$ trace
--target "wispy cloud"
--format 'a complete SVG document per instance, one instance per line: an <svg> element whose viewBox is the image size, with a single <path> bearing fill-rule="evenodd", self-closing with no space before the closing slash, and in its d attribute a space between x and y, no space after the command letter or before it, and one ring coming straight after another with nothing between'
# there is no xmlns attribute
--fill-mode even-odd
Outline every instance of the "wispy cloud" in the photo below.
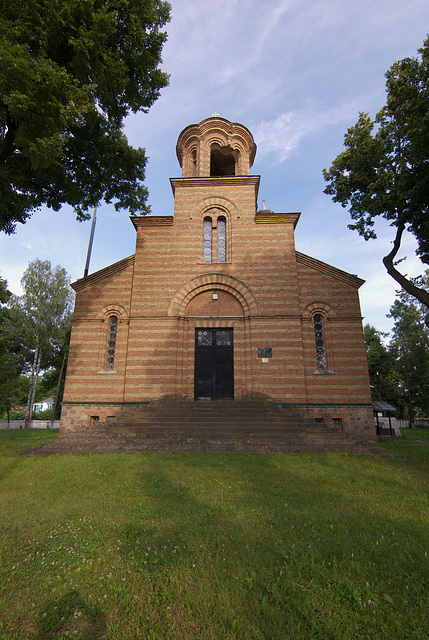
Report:
<svg viewBox="0 0 429 640"><path fill-rule="evenodd" d="M260 122L253 130L254 136L258 146L258 152L261 157L271 156L272 164L277 164L286 161L296 150L302 142L310 137L318 136L328 127L336 126L340 124L347 126L354 124L351 118L355 117L358 111L357 101L353 101L324 111L310 105L302 110L293 110L281 113L274 119Z"/></svg>

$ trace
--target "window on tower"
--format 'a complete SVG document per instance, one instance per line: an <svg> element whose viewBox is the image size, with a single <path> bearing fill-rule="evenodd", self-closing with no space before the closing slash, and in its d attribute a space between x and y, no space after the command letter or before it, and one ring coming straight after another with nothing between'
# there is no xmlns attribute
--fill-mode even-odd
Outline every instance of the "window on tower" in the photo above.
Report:
<svg viewBox="0 0 429 640"><path fill-rule="evenodd" d="M226 218L222 216L218 218L217 223L217 262L224 263L226 262Z"/></svg>
<svg viewBox="0 0 429 640"><path fill-rule="evenodd" d="M211 147L210 176L213 177L232 176L236 175L236 157L237 153L233 151L231 147L221 147L216 144Z"/></svg>
<svg viewBox="0 0 429 640"><path fill-rule="evenodd" d="M195 177L197 176L197 152L195 149L192 153L192 176Z"/></svg>
<svg viewBox="0 0 429 640"><path fill-rule="evenodd" d="M208 216L204 218L203 225L203 262L206 263L213 263L211 262L223 263L227 262L227 237L226 218L225 216L213 217L214 218Z"/></svg>
<svg viewBox="0 0 429 640"><path fill-rule="evenodd" d="M203 233L203 263L212 263L212 238L213 234L212 225L212 219L209 217L204 218Z"/></svg>

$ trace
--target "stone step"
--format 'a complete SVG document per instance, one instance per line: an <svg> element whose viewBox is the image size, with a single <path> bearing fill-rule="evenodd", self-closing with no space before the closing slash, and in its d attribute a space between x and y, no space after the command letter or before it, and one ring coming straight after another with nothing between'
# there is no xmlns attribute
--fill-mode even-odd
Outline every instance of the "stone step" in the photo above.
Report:
<svg viewBox="0 0 429 640"><path fill-rule="evenodd" d="M171 444L188 442L203 443L214 441L219 442L241 442L249 444L278 446L284 444L298 443L302 444L345 443L354 443L356 439L340 433L327 436L323 434L314 435L306 434L247 434L238 434L210 432L206 434L190 433L181 434L163 433L148 433L135 434L131 433L107 434L101 433L96 435L74 434L67 437L57 439L57 444L91 444L117 442L133 443L137 446L141 442L145 447L149 444L169 443Z"/></svg>
<svg viewBox="0 0 429 640"><path fill-rule="evenodd" d="M161 432L159 429L141 430L137 435L130 433L117 434L110 429L96 428L91 431L72 433L59 436L55 442L44 446L42 453L101 453L127 451L154 451L158 450L240 452L261 451L304 452L337 451L351 451L360 452L367 448L366 444L350 435L338 432L328 433L311 433L302 431L297 433L273 432L271 431L259 434L227 431L219 432L207 431L203 433L194 430L183 433L178 430Z"/></svg>
<svg viewBox="0 0 429 640"><path fill-rule="evenodd" d="M86 453L143 452L166 450L197 452L311 452L345 451L362 453L372 448L351 434L341 432L340 428L309 420L298 411L287 407L274 405L270 402L258 401L220 402L163 401L144 405L126 406L117 416L72 433L60 434L55 442L45 445L33 453Z"/></svg>
<svg viewBox="0 0 429 640"><path fill-rule="evenodd" d="M254 453L337 453L342 452L373 455L386 455L384 450L366 443L351 443L346 441L314 443L293 442L289 443L284 442L276 444L272 443L267 444L258 442L250 443L243 442L215 440L204 442L197 442L193 440L189 442L174 442L174 446L169 442L162 441L158 442L154 441L149 443L135 442L126 438L126 440L80 443L76 442L70 443L53 443L49 445L44 445L37 450L23 452L31 455L46 454L93 454L133 452L138 453L172 450L185 452Z"/></svg>
<svg viewBox="0 0 429 640"><path fill-rule="evenodd" d="M130 421L122 419L117 421L107 421L91 428L95 429L121 429L125 428L140 429L163 429L184 430L213 429L225 431L260 430L264 431L271 429L276 430L293 431L297 432L302 431L319 431L324 432L328 430L333 432L341 429L338 427L318 424L310 421L304 421L298 424L294 421L272 420L258 420L254 418L253 420L222 420L218 418L210 420L178 418L174 420L166 420L158 418L154 418L151 420Z"/></svg>
<svg viewBox="0 0 429 640"><path fill-rule="evenodd" d="M242 401L216 402L189 402L166 402L152 403L126 406L121 410L121 415L128 417L139 416L147 414L153 414L170 417L183 414L208 416L213 414L221 416L242 414L245 415L263 415L288 414L296 417L296 410L293 408L276 405L270 402Z"/></svg>

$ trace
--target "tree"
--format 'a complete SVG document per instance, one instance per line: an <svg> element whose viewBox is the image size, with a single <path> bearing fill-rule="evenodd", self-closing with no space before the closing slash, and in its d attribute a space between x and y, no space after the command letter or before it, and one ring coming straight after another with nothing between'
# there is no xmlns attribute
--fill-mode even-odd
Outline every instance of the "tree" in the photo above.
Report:
<svg viewBox="0 0 429 640"><path fill-rule="evenodd" d="M3 279L0 276L0 304L5 303L8 301L12 294L11 293L7 288L7 281Z"/></svg>
<svg viewBox="0 0 429 640"><path fill-rule="evenodd" d="M390 310L389 317L395 319L389 349L397 361L397 368L404 381L404 386L408 401L410 422L414 423L414 414L429 415L429 330L425 323L426 307L417 301L404 290L397 290L396 299ZM426 270L424 275L416 280L415 284L424 290L429 291L429 270Z"/></svg>
<svg viewBox="0 0 429 640"><path fill-rule="evenodd" d="M374 327L368 324L364 325L364 337L367 355L368 366L372 396L373 400L385 401L390 403L400 410L404 404L402 398L402 388L403 381L397 370L395 357L391 352L388 346L383 343L383 338L387 338L387 334L383 334Z"/></svg>
<svg viewBox="0 0 429 640"><path fill-rule="evenodd" d="M69 316L68 320L62 324L58 337L56 348L53 354L52 365L52 369L46 373L54 376L56 381L54 393L54 400L52 408L51 424L51 428L53 428L55 419L60 419L60 404L63 395L65 378L66 367L68 358L71 333L71 316Z"/></svg>
<svg viewBox="0 0 429 640"><path fill-rule="evenodd" d="M408 58L394 63L386 75L387 102L377 114L374 121L366 113L361 113L358 122L347 131L344 142L345 150L337 156L329 170L324 169L323 173L328 185L324 192L332 196L333 201L341 203L343 207L349 207L350 216L354 222L348 227L355 230L367 240L376 237L374 229L375 218L380 216L389 221L396 231L392 250L382 259L387 271L400 285L403 289L429 309L429 292L399 272L394 261L400 247L404 231L410 231L418 241L417 254L424 263L429 263L429 37L419 51L420 58ZM429 327L429 315L427 311L426 322Z"/></svg>
<svg viewBox="0 0 429 640"><path fill-rule="evenodd" d="M88 219L88 210L103 199L107 202L115 201L115 209L128 208L132 213L147 212L147 191L143 184L146 159L144 149L132 149L122 131L122 121L130 112L147 111L168 83L168 76L158 68L166 35L161 29L169 19L170 5L162 0L41 0L9 0L2 4L0 19L0 188L0 230L13 234L17 222L24 223L42 203L58 211L64 202L73 206L79 220Z"/></svg>
<svg viewBox="0 0 429 640"><path fill-rule="evenodd" d="M46 355L62 338L69 324L73 300L73 293L69 286L70 280L65 270L59 265L53 270L49 261L41 261L37 259L30 263L21 280L21 285L24 291L22 296L13 298L11 304L11 311L13 315L14 326L19 327L23 343L29 348L32 357L30 378L31 382L27 402L25 422L27 427L31 417L38 377L42 361L42 356Z"/></svg>
<svg viewBox="0 0 429 640"><path fill-rule="evenodd" d="M18 398L19 376L23 369L24 365L24 359L19 342L14 337L14 329L10 321L10 311L3 304L8 302L12 296L11 292L7 289L7 281L0 277L0 413L6 412L9 421L10 413L13 403Z"/></svg>

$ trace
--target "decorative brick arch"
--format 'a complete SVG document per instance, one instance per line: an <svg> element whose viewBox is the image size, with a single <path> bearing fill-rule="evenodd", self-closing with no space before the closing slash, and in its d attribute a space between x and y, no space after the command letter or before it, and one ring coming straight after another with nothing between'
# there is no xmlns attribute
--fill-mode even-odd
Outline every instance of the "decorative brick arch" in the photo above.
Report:
<svg viewBox="0 0 429 640"><path fill-rule="evenodd" d="M208 197L197 202L190 214L190 219L195 218L203 218L211 209L218 209L220 214L230 219L233 217L239 218L240 216L239 212L235 204L229 199L221 197Z"/></svg>
<svg viewBox="0 0 429 640"><path fill-rule="evenodd" d="M117 304L109 304L100 309L97 314L97 319L104 321L111 315L118 315L119 319L123 321L128 319L128 313L125 308L121 305Z"/></svg>
<svg viewBox="0 0 429 640"><path fill-rule="evenodd" d="M186 308L191 299L202 292L215 289L225 291L235 296L242 306L244 311L244 316L255 316L260 315L259 305L252 291L242 282L236 278L225 274L219 273L217 274L204 274L189 281L179 288L173 296L170 303L168 311L168 316L184 316Z"/></svg>
<svg viewBox="0 0 429 640"><path fill-rule="evenodd" d="M329 319L335 317L337 315L334 309L330 305L322 301L318 301L307 305L304 309L302 316L303 318L308 320L312 318L316 313L321 313L324 317Z"/></svg>

